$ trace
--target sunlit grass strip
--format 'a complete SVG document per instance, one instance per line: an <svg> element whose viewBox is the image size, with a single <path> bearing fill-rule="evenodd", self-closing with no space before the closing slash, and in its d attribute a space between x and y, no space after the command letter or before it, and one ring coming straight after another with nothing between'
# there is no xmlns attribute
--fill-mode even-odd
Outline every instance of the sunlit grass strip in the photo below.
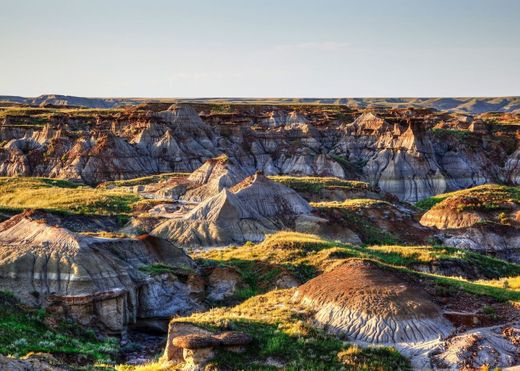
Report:
<svg viewBox="0 0 520 371"><path fill-rule="evenodd" d="M478 264L483 269L496 269L497 273L506 276L516 276L520 270L520 266L476 253L447 247L374 246L365 248L339 242L326 240L318 236L294 232L280 232L267 237L265 241L257 245L251 244L236 248L215 250L196 253L194 257L201 259L209 259L226 262L232 265L236 262L247 260L263 261L283 266L289 270L293 269L295 273L300 273L299 277L311 278L322 270L327 263L354 258L366 259L411 274L419 275L432 279L438 283L459 288L474 294L491 296L501 301L507 300L520 301L520 292L508 289L495 283L489 284L484 281L472 282L459 277L447 277L440 275L416 271L411 267L415 263L423 263L443 259L460 259L462 264Z"/></svg>
<svg viewBox="0 0 520 371"><path fill-rule="evenodd" d="M315 192L317 193L326 188L332 189L337 188L348 190L369 190L370 186L366 182L351 180L347 180L334 177L312 177L304 176L306 177L286 176L269 176L268 178L274 181L282 184L299 192Z"/></svg>
<svg viewBox="0 0 520 371"><path fill-rule="evenodd" d="M57 213L87 215L127 215L131 213L133 204L140 200L140 196L130 192L116 190L96 189L61 180L42 178L15 178L1 177L0 182L0 209L16 211L27 209L40 209Z"/></svg>
<svg viewBox="0 0 520 371"><path fill-rule="evenodd" d="M145 185L166 180L175 177L186 177L190 175L190 173L172 172L174 173L164 173L148 176L136 178L125 180L120 180L104 182L97 187L99 188L124 187L128 187L141 185Z"/></svg>

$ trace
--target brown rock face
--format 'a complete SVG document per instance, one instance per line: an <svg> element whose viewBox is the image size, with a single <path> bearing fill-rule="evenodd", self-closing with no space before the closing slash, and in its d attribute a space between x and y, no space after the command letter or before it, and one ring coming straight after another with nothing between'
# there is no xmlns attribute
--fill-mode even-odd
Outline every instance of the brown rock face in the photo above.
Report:
<svg viewBox="0 0 520 371"><path fill-rule="evenodd" d="M146 318L168 318L176 314L187 314L201 306L192 298L189 286L183 282L182 276L186 271L194 268L194 264L182 251L167 241L149 236L137 239L122 239L87 237L53 225L55 221L52 216L40 213L23 213L0 224L0 289L12 291L24 303L35 306L64 308L65 312L84 324L97 325L108 332L116 333L125 331L127 325ZM177 268L180 275L169 273L158 275L150 275L143 269L154 264L169 265L174 273Z"/></svg>
<svg viewBox="0 0 520 371"><path fill-rule="evenodd" d="M165 172L192 172L209 159L222 154L239 163L251 175L256 169L268 175L280 174L332 176L364 179L385 191L395 194L402 200L413 202L435 194L493 181L516 181L518 170L518 152L511 154L491 134L480 130L468 131L468 142L457 140L454 136L440 137L431 131L442 119L442 115L427 111L395 110L376 114L353 111L346 116L351 123L341 123L331 118L326 110L303 108L294 111L264 106L237 109L241 113L227 117L220 115L204 114L204 122L194 108L188 105L175 105L165 110L138 110L94 116L87 119L70 115L55 116L43 127L17 124L16 118L6 118L0 126L0 175L44 176L80 180L93 185L108 180L125 179ZM215 187L212 192L219 189L218 182ZM194 198L200 199L200 195L194 194Z"/></svg>

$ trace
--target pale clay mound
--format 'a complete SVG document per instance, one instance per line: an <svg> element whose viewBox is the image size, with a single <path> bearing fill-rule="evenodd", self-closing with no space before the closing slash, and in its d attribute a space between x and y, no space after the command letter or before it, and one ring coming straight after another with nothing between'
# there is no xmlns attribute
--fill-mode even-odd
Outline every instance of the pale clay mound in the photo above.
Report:
<svg viewBox="0 0 520 371"><path fill-rule="evenodd" d="M226 156L221 156L207 161L199 168L192 173L188 178L191 183L191 188L182 197L182 199L192 201L199 202L216 195L225 188L231 187L240 182L255 171L244 167Z"/></svg>
<svg viewBox="0 0 520 371"><path fill-rule="evenodd" d="M152 230L151 234L176 241L184 246L214 246L251 241L258 242L264 239L265 235L295 224L298 218L299 225L317 222L313 220L301 220L311 212L311 208L307 202L293 190L270 180L261 174L256 174L244 179L230 189L224 188L217 194L206 199L184 215L167 219L158 225Z"/></svg>
<svg viewBox="0 0 520 371"><path fill-rule="evenodd" d="M440 308L433 303L426 292L401 279L397 275L368 262L356 261L341 266L319 276L300 286L293 298L315 310L315 320L331 332L344 334L353 340L372 343L390 344L399 343L418 343L432 341L446 336L452 331L452 326L442 315Z"/></svg>
<svg viewBox="0 0 520 371"><path fill-rule="evenodd" d="M265 217L276 217L281 218L286 215L291 216L311 213L311 206L295 191L283 185L270 180L262 174L258 173L245 179L241 182L230 189L242 202L246 203L259 214Z"/></svg>
<svg viewBox="0 0 520 371"><path fill-rule="evenodd" d="M140 267L156 263L165 264L177 269L183 274L194 267L194 263L184 252L169 242L155 237L146 237L138 239L102 238L84 236L56 226L52 216L42 213L24 212L0 224L0 289L12 291L21 301L32 306L51 307L61 307L70 315L85 325L96 325L109 332L124 332L127 325L143 319L168 318L177 314L187 314L198 308L199 304L191 298L191 288L175 274L151 276L140 271Z"/></svg>
<svg viewBox="0 0 520 371"><path fill-rule="evenodd" d="M247 241L262 241L266 233L272 233L280 228L271 221L263 217L226 188L218 194L202 202L186 214L178 218L167 219L152 230L151 234L176 241L183 246L199 246L224 245L234 243L243 243Z"/></svg>

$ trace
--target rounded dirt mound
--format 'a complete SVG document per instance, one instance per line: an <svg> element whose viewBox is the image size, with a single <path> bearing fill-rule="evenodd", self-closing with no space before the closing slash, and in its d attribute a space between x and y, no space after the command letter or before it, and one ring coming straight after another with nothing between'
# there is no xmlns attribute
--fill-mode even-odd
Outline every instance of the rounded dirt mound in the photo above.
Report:
<svg viewBox="0 0 520 371"><path fill-rule="evenodd" d="M436 339L449 335L452 326L442 315L439 307L433 303L426 292L403 279L395 272L366 261L352 261L319 276L301 286L295 294L294 299L316 310L315 318L319 324L326 327L331 332L344 334L355 340L376 343L422 342Z"/></svg>

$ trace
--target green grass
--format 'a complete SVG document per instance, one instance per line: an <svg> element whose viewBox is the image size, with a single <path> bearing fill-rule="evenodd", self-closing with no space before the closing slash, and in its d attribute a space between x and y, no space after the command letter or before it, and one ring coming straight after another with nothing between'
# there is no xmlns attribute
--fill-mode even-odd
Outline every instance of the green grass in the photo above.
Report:
<svg viewBox="0 0 520 371"><path fill-rule="evenodd" d="M470 210L487 211L492 211L510 208L510 203L520 203L520 188L502 185L492 184L487 184L466 189L434 196L418 202L415 206L424 211L435 208L449 208L460 211Z"/></svg>
<svg viewBox="0 0 520 371"><path fill-rule="evenodd" d="M220 331L232 329L250 334L254 340L246 352L239 354L228 352L220 352L212 364L219 369L257 369L262 370L275 369L265 364L266 360L270 358L282 363L287 370L325 370L340 369L344 366L353 369L365 365L378 365L380 370L410 369L410 362L389 347L384 350L369 347L364 349L357 348L350 352L357 357L345 357L345 353L355 347L312 326L307 319L307 314L298 309L298 305L290 302L291 291L277 290L264 295L256 296L233 308L217 308L185 318L174 319L173 321L191 322L201 327L214 331Z"/></svg>
<svg viewBox="0 0 520 371"><path fill-rule="evenodd" d="M463 141L468 139L472 136L472 132L464 130L449 129L445 129L435 128L436 129L432 129L432 132L435 136L443 139L447 137L451 137L455 138L460 141Z"/></svg>
<svg viewBox="0 0 520 371"><path fill-rule="evenodd" d="M175 267L168 265L160 263L153 263L155 264L150 264L139 267L139 270L152 276L164 274L164 273L181 274L187 275L193 273L193 269L189 267L179 266L180 267Z"/></svg>
<svg viewBox="0 0 520 371"><path fill-rule="evenodd" d="M202 264L215 265L219 264L233 266L243 271L253 271L263 265L261 272L277 269L290 272L301 282L311 279L339 261L351 258L360 258L374 261L409 274L419 275L444 285L479 295L487 295L501 301L505 300L520 301L520 292L505 288L494 281L488 283L484 281L473 282L457 277L446 277L412 270L415 264L428 263L444 260L456 260L462 265L474 266L481 274L498 279L519 276L520 266L476 253L447 247L427 246L377 246L363 247L327 240L317 236L293 232L279 232L269 236L263 243L256 245L250 244L237 248L198 252L193 255ZM262 276L257 274L257 293L268 291L270 285Z"/></svg>
<svg viewBox="0 0 520 371"><path fill-rule="evenodd" d="M447 196L445 197L441 195L442 196L435 196L424 199L415 203L415 207L422 211L426 211L429 210L437 204L441 202L447 198Z"/></svg>
<svg viewBox="0 0 520 371"><path fill-rule="evenodd" d="M346 226L359 235L363 242L367 245L393 245L403 242L399 238L375 225L369 218L363 215L362 209L372 207L384 206L392 205L386 201L371 199L350 199L342 202L311 202L310 205L316 209L326 213L326 214L333 210L339 211L342 216L342 221Z"/></svg>
<svg viewBox="0 0 520 371"><path fill-rule="evenodd" d="M492 278L520 276L520 265L508 262L485 255L465 250L457 249L452 247L434 246L372 246L365 249L369 255L390 264L410 267L415 264L430 263L437 261L446 260L459 261L461 265L468 265L476 268L479 273Z"/></svg>
<svg viewBox="0 0 520 371"><path fill-rule="evenodd" d="M121 180L111 181L105 182L99 185L98 188L121 187L127 187L150 184L167 180L173 177L186 177L190 175L189 173L164 173L160 174L143 177L125 180Z"/></svg>
<svg viewBox="0 0 520 371"><path fill-rule="evenodd" d="M368 183L362 182L361 181L347 180L334 177L310 177L280 176L269 176L269 179L282 184L298 192L303 192L318 193L324 189L343 189L348 191L352 190L367 191L371 189Z"/></svg>
<svg viewBox="0 0 520 371"><path fill-rule="evenodd" d="M0 354L5 355L22 356L30 352L64 353L86 356L92 364L97 363L112 363L119 350L119 345L117 339L109 338L98 340L92 331L83 328L72 322L61 320L51 328L45 323L45 318L49 316L44 310L35 310L24 307L10 293L0 292Z"/></svg>
<svg viewBox="0 0 520 371"><path fill-rule="evenodd" d="M115 190L96 189L66 181L44 178L0 177L0 209L12 211L20 211L26 209L40 209L57 213L87 215L103 215L126 216L131 214L133 205L142 198L134 193Z"/></svg>

